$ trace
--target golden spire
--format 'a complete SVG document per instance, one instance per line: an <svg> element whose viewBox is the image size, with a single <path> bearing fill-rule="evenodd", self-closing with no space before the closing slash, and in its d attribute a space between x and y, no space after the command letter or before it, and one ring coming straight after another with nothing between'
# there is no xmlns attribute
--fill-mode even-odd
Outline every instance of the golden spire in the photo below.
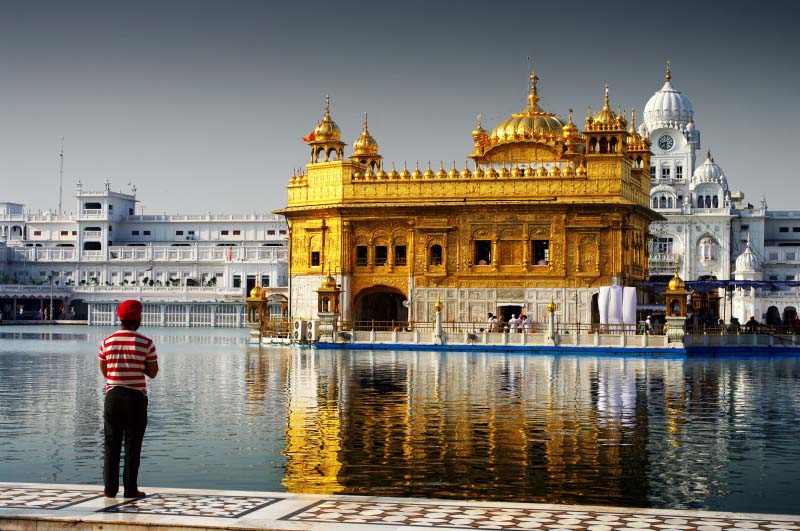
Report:
<svg viewBox="0 0 800 531"><path fill-rule="evenodd" d="M330 96L326 94L326 101L324 111L324 115L325 117L330 119Z"/></svg>
<svg viewBox="0 0 800 531"><path fill-rule="evenodd" d="M537 91L537 83L539 79L535 72L533 71L529 77L530 83L530 91L528 97L528 101L529 103L527 111L532 112L538 112L541 110L538 106L539 97Z"/></svg>
<svg viewBox="0 0 800 531"><path fill-rule="evenodd" d="M609 86L607 82L605 85L604 108L603 106L604 111L606 109L610 110L609 101Z"/></svg>
<svg viewBox="0 0 800 531"><path fill-rule="evenodd" d="M369 156L378 154L378 145L376 141L369 132L368 127L368 113L364 111L364 124L362 132L353 144L354 154L359 155L365 155Z"/></svg>
<svg viewBox="0 0 800 531"><path fill-rule="evenodd" d="M666 70L665 79L668 82L672 81L671 80L671 65L670 60L667 60L666 66Z"/></svg>
<svg viewBox="0 0 800 531"><path fill-rule="evenodd" d="M635 121L635 108L633 107L632 106L631 113L630 130L628 131L632 134L636 134Z"/></svg>

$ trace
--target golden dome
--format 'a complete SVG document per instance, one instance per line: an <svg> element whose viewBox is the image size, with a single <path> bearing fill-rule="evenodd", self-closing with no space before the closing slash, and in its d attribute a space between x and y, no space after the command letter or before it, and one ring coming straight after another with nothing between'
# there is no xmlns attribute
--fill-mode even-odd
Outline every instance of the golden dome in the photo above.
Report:
<svg viewBox="0 0 800 531"><path fill-rule="evenodd" d="M430 162L429 160L428 165L428 166L425 172L424 173L424 178L429 179L435 178L434 177L434 173L431 168Z"/></svg>
<svg viewBox="0 0 800 531"><path fill-rule="evenodd" d="M505 163L501 166L500 177L505 178L509 178L511 174L511 172L506 168Z"/></svg>
<svg viewBox="0 0 800 531"><path fill-rule="evenodd" d="M451 169L448 173L448 177L452 179L457 179L459 176L459 171L457 170L455 160Z"/></svg>
<svg viewBox="0 0 800 531"><path fill-rule="evenodd" d="M497 178L498 174L496 170L494 168L491 164L486 172L486 177L489 178Z"/></svg>
<svg viewBox="0 0 800 531"><path fill-rule="evenodd" d="M249 296L249 298L254 299L262 299L265 292L257 283L250 291Z"/></svg>
<svg viewBox="0 0 800 531"><path fill-rule="evenodd" d="M543 164L538 168L537 173L537 175L541 177L547 176L547 171L544 165Z"/></svg>
<svg viewBox="0 0 800 531"><path fill-rule="evenodd" d="M378 154L378 144L369 132L368 129L367 113L365 111L364 116L364 126L360 135L356 140L353 145L355 155L363 155L370 156Z"/></svg>
<svg viewBox="0 0 800 531"><path fill-rule="evenodd" d="M329 96L326 96L325 112L323 117L314 130L314 141L319 142L338 142L341 137L341 131L336 123L331 119L330 112L330 100Z"/></svg>
<svg viewBox="0 0 800 531"><path fill-rule="evenodd" d="M562 172L561 171L559 167L555 164L550 168L549 174L551 176L560 176Z"/></svg>
<svg viewBox="0 0 800 531"><path fill-rule="evenodd" d="M460 171L462 172L460 174L461 178L470 178L472 177L472 173L469 168L467 164L465 162L465 166L464 169Z"/></svg>
<svg viewBox="0 0 800 531"><path fill-rule="evenodd" d="M479 114L477 117L477 126L472 132L472 137L475 142L479 142L477 141L488 133L482 127L482 116Z"/></svg>
<svg viewBox="0 0 800 531"><path fill-rule="evenodd" d="M410 179L411 175L408 169L407 168L405 161L404 164L403 169L400 174L400 178L406 180Z"/></svg>
<svg viewBox="0 0 800 531"><path fill-rule="evenodd" d="M604 106L598 113L594 115L592 122L593 126L609 126L616 125L617 120L617 116L611 109L609 105L609 96L608 83L605 87Z"/></svg>
<svg viewBox="0 0 800 531"><path fill-rule="evenodd" d="M422 178L422 174L420 170L419 169L419 164L417 161L415 170L412 173L411 177L414 179L420 179Z"/></svg>
<svg viewBox="0 0 800 531"><path fill-rule="evenodd" d="M536 171L529 163L525 169L524 176L527 177L533 177L536 175Z"/></svg>
<svg viewBox="0 0 800 531"><path fill-rule="evenodd" d="M580 164L576 171L576 175L579 176L586 176L588 172L587 168L583 160Z"/></svg>
<svg viewBox="0 0 800 531"><path fill-rule="evenodd" d="M382 164L381 166L376 173L376 177L379 179L386 179L387 177L387 175L383 168Z"/></svg>
<svg viewBox="0 0 800 531"><path fill-rule="evenodd" d="M679 276L676 270L674 277L669 281L667 288L667 293L674 292L681 292L685 291L685 284L683 280Z"/></svg>
<svg viewBox="0 0 800 531"><path fill-rule="evenodd" d="M323 289L330 290L334 290L336 287L336 280L332 277L330 273L328 273L326 277L323 281L321 287Z"/></svg>
<svg viewBox="0 0 800 531"><path fill-rule="evenodd" d="M392 179L398 179L400 176L398 172L397 172L393 162L392 167L392 168L388 175L389 178Z"/></svg>
<svg viewBox="0 0 800 531"><path fill-rule="evenodd" d="M445 179L447 176L447 174L443 167L443 163L441 161L439 170L437 170L436 175L437 178L441 179Z"/></svg>
<svg viewBox="0 0 800 531"><path fill-rule="evenodd" d="M477 166L475 171L474 173L474 177L477 178L483 178L485 174L484 173L484 172L480 166Z"/></svg>
<svg viewBox="0 0 800 531"><path fill-rule="evenodd" d="M575 174L575 170L572 164L572 163L567 164L567 165L562 173L565 176L574 176Z"/></svg>
<svg viewBox="0 0 800 531"><path fill-rule="evenodd" d="M578 128L574 124L572 118L572 109L569 109L569 117L568 122L563 128L563 134L564 138L573 138L577 136L578 132Z"/></svg>
<svg viewBox="0 0 800 531"><path fill-rule="evenodd" d="M522 172L518 165L516 165L512 168L511 173L511 177L514 178L520 178L523 174L523 170Z"/></svg>
<svg viewBox="0 0 800 531"><path fill-rule="evenodd" d="M543 111L538 105L539 97L537 91L538 76L533 72L530 77L531 85L530 92L528 96L528 106L520 113L513 114L511 118L502 122L495 127L489 136L493 142L502 142L528 139L543 136L561 136L563 132L563 125L554 114Z"/></svg>

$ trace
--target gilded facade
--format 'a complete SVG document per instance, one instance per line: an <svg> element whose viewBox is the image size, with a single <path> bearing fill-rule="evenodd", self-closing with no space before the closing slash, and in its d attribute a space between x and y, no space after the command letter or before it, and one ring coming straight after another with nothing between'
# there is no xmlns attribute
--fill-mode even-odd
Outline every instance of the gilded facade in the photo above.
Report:
<svg viewBox="0 0 800 531"><path fill-rule="evenodd" d="M601 111L587 115L582 132L573 122L571 109L566 122L539 107L538 76L531 74L527 107L487 132L480 121L472 134L471 164L463 166L386 169L365 117L363 131L354 143L352 155L346 158L340 129L332 119L327 101L323 118L306 139L311 159L304 172L292 176L288 186L288 205L282 212L289 222L291 311L294 317L316 318L316 290L329 271L342 286L342 320L431 320L433 303L439 298L444 305L445 321L484 322L487 313L525 313L535 320L544 319L546 302L555 297L563 321L589 323L593 294L616 278L624 285L638 285L647 278L648 224L661 217L649 208L650 144L620 112L611 110L607 86Z"/></svg>

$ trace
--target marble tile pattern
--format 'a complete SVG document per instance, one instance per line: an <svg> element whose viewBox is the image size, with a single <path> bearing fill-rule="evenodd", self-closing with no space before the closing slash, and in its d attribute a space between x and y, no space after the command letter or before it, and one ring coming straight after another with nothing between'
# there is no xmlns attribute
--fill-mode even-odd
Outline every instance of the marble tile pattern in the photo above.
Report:
<svg viewBox="0 0 800 531"><path fill-rule="evenodd" d="M184 494L168 494L163 493L149 495L143 498L129 501L103 509L103 512L145 514L153 514L175 516L185 516L238 518L276 502L283 498L242 496L214 495Z"/></svg>
<svg viewBox="0 0 800 531"><path fill-rule="evenodd" d="M528 508L483 507L476 505L463 506L442 504L375 502L359 502L328 500L318 502L281 518L283 520L321 523L362 524L443 528L509 530L521 530L538 529L546 531L578 530L601 531L684 530L711 531L733 531L756 530L765 531L800 530L800 520L796 522L705 517L658 515L647 513L603 512L592 510L544 510Z"/></svg>
<svg viewBox="0 0 800 531"><path fill-rule="evenodd" d="M101 493L94 491L88 491L54 488L16 487L8 487L0 486L0 508L17 508L58 510L101 497Z"/></svg>

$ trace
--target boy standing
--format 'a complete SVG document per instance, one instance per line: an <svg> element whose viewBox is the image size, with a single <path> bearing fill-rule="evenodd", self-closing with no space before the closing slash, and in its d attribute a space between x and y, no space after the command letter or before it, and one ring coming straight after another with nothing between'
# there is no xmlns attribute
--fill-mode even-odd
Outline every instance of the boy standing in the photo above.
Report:
<svg viewBox="0 0 800 531"><path fill-rule="evenodd" d="M115 311L122 325L119 330L102 341L99 354L101 372L106 379L106 393L104 405L104 434L105 444L104 467L104 496L116 497L119 487L119 470L121 450L124 440L125 452L125 462L123 478L124 498L141 498L146 494L138 490L138 473L142 443L147 423L147 387L145 377L155 378L158 371L156 351L153 341L137 332L141 323L142 303L136 300L124 300Z"/></svg>

